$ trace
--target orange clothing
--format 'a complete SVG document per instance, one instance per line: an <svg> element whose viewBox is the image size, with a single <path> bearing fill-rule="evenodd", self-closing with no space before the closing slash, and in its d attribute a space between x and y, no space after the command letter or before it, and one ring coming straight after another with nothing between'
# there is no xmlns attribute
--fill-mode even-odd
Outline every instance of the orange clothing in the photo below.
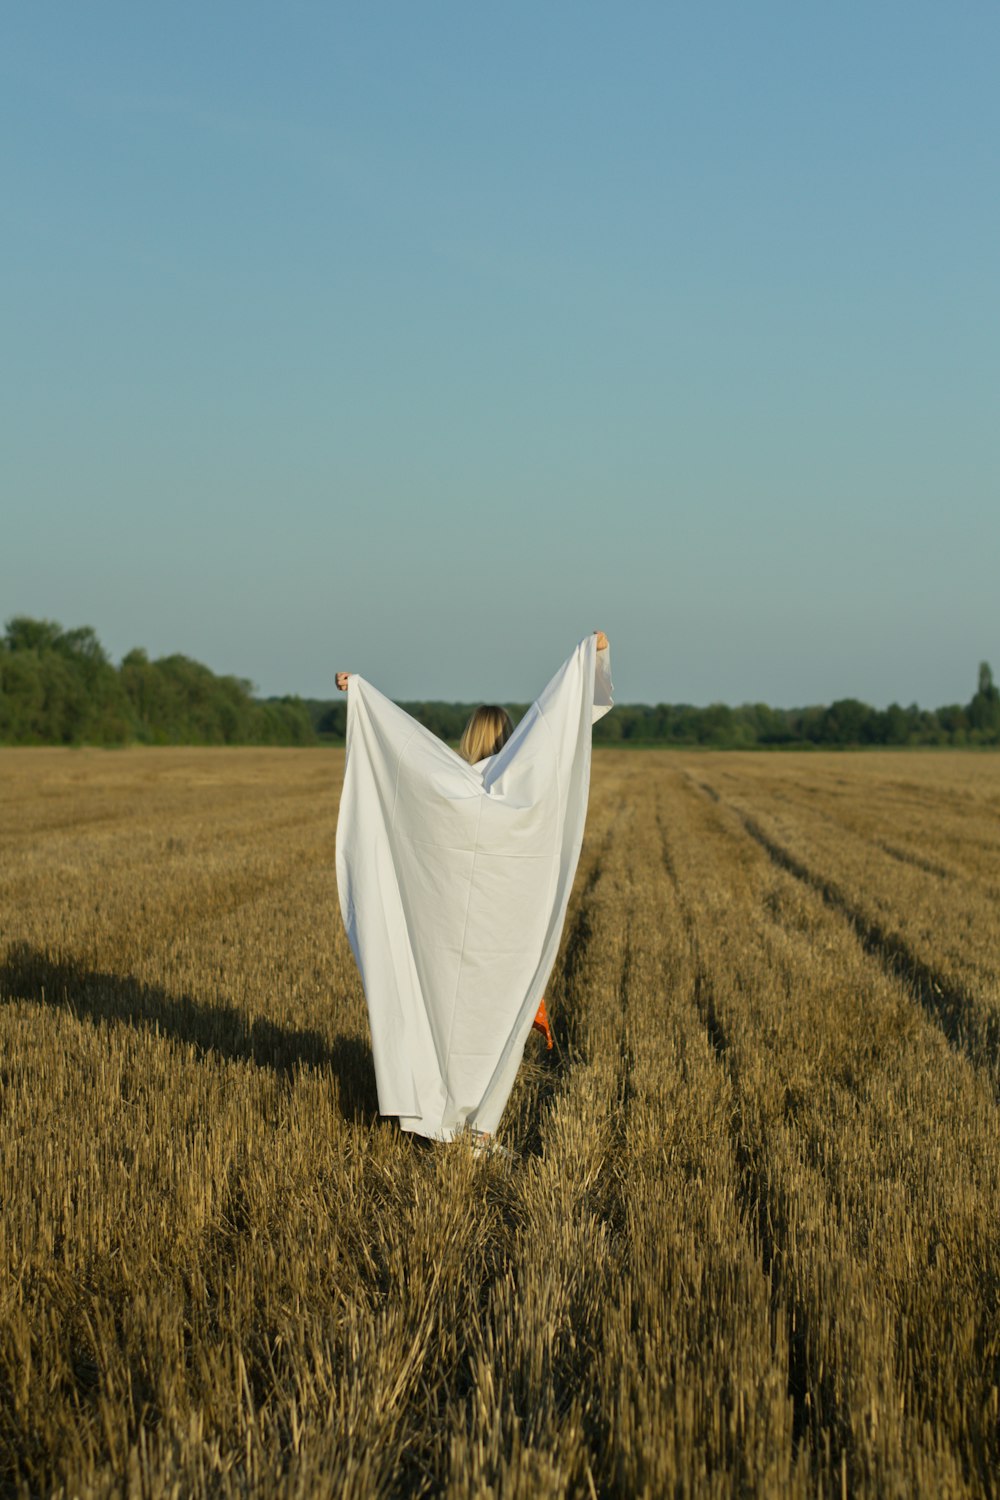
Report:
<svg viewBox="0 0 1000 1500"><path fill-rule="evenodd" d="M533 1024L533 1029L537 1030L545 1036L547 1050L551 1050L554 1044L546 1010L545 1001L543 997L538 1008Z"/></svg>

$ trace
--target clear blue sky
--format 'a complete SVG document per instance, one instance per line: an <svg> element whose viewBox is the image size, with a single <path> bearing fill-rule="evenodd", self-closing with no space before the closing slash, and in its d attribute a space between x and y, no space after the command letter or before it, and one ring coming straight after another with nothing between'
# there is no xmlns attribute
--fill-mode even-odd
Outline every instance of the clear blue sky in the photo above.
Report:
<svg viewBox="0 0 1000 1500"><path fill-rule="evenodd" d="M991 3L558 3L105 3L8 6L0 46L4 418L0 609L94 626L116 659L133 645L188 654L275 691L330 695L335 667L355 668L396 697L530 698L588 628L609 631L619 700L816 702L853 694L874 703L967 701L982 656L1000 669L1000 88L1000 8Z"/></svg>

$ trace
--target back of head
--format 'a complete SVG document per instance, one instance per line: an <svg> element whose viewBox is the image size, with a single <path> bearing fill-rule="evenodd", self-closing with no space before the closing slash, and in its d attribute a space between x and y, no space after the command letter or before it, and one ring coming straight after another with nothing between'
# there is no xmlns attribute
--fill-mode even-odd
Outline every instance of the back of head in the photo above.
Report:
<svg viewBox="0 0 1000 1500"><path fill-rule="evenodd" d="M502 707L495 705L483 705L476 709L465 728L459 747L459 754L471 764L497 753L511 736L513 727L509 716Z"/></svg>

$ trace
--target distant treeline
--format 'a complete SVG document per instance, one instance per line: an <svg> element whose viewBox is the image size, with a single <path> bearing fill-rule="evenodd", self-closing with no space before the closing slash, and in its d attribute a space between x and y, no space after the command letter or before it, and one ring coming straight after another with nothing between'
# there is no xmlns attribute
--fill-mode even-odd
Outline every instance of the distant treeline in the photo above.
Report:
<svg viewBox="0 0 1000 1500"><path fill-rule="evenodd" d="M216 674L183 654L151 660L141 648L131 651L114 667L90 626L65 631L56 623L19 616L8 621L0 645L0 744L270 744L303 745L344 740L346 699L255 698L248 680ZM1000 745L1000 692L985 661L970 703L929 710L893 704L883 711L850 698L825 706L781 710L764 705L619 705L594 726L594 742L727 748L837 746ZM475 705L426 701L401 705L442 739L457 742ZM506 704L515 723L527 709L527 704Z"/></svg>
<svg viewBox="0 0 1000 1500"><path fill-rule="evenodd" d="M19 617L8 620L0 647L0 743L23 745L58 744L307 744L316 742L311 720L301 700L289 697L262 702L252 697L252 683L230 676L218 676L199 663L177 653L151 661L143 649L132 650L115 668L89 626L65 631L55 622Z"/></svg>
<svg viewBox="0 0 1000 1500"><path fill-rule="evenodd" d="M933 746L1000 745L1000 694L987 663L980 664L978 688L969 703L930 710L893 704L881 711L850 697L827 706L781 709L762 704L746 704L735 708L722 704L699 707L684 704L618 705L594 725L594 742L702 746L723 749L765 747ZM432 702L404 702L401 706L441 737L457 742L475 705ZM345 731L345 702L340 700L304 700L318 737L341 741ZM505 704L515 723L528 705Z"/></svg>

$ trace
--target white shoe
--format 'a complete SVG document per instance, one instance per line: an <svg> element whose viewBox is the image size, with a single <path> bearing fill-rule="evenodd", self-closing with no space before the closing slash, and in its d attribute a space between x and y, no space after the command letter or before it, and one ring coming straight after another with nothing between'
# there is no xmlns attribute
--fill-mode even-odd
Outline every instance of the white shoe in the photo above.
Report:
<svg viewBox="0 0 1000 1500"><path fill-rule="evenodd" d="M513 1161L514 1153L508 1148L497 1141L491 1133L469 1126L467 1130L472 1151L474 1155L479 1156L496 1157L508 1161Z"/></svg>

